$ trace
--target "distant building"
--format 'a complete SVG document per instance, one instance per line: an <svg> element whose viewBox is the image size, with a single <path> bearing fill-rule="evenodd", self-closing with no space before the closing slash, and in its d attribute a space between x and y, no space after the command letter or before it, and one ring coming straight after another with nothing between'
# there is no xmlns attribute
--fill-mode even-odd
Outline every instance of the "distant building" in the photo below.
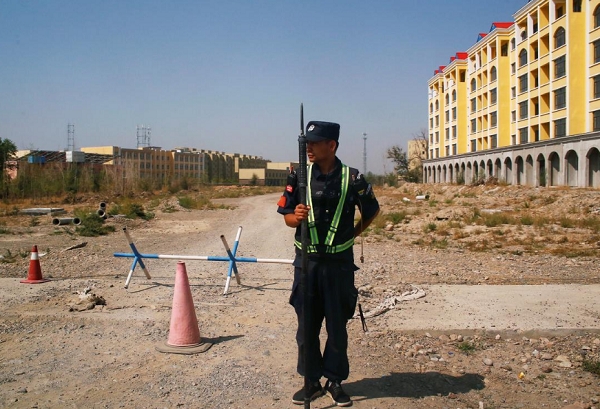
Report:
<svg viewBox="0 0 600 409"><path fill-rule="evenodd" d="M492 176L511 184L523 184L535 186L585 186L600 187L600 63L600 0L530 0L514 14L514 21L492 23L489 32L478 34L476 43L465 52L457 52L445 66L440 66L429 81L428 122L428 158L424 163L424 182L449 183L463 180L467 183Z"/></svg>
<svg viewBox="0 0 600 409"><path fill-rule="evenodd" d="M427 140L423 139L413 139L408 142L407 158L408 160L408 170L410 171L421 168L423 160L427 159L427 155L428 145Z"/></svg>
<svg viewBox="0 0 600 409"><path fill-rule="evenodd" d="M180 147L170 150L165 150L159 147L124 148L118 146L99 146L95 147L82 147L80 151L75 152L30 150L17 152L17 166L11 170L11 175L16 176L19 165L23 166L27 164L64 163L72 162L79 163L83 166L91 163L104 165L111 168L123 180L148 179L164 181L178 180L184 178L196 179L208 183L239 183L240 171L250 168L271 169L261 177L259 184L278 184L282 177L272 168L267 167L272 163L258 156L235 153L231 153L184 147Z"/></svg>
<svg viewBox="0 0 600 409"><path fill-rule="evenodd" d="M252 184L264 186L285 186L289 173L299 165L293 162L266 162L266 168L254 168L240 169L239 176L239 183L243 185L248 185Z"/></svg>

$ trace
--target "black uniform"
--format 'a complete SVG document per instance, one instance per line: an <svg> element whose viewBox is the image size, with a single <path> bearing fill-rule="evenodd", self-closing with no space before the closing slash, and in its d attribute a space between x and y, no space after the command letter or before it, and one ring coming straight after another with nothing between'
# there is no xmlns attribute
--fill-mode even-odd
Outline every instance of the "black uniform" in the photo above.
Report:
<svg viewBox="0 0 600 409"><path fill-rule="evenodd" d="M349 366L347 352L348 339L346 327L347 321L353 316L357 301L358 293L354 285L354 273L358 268L354 263L352 247L338 253L328 254L324 245L317 245L317 253L309 253L307 280L312 316L310 328L307 329L311 350L306 352L304 346L303 296L300 284L302 269L302 251L296 246L296 255L294 263L295 271L290 303L295 309L298 319L298 328L296 336L298 347L298 373L304 377L304 354L308 352L310 361L309 367L311 372L308 376L314 382L324 376L330 380L340 382L348 378ZM319 243L324 243L341 196L342 188L342 162L336 157L335 169L330 174L322 174L317 164L313 165L310 189L316 229L318 233ZM377 213L379 206L371 187L355 168L350 168L350 180L348 190L333 245L344 243L353 238L355 207L359 208L364 220L370 219ZM283 215L293 213L295 208L300 202L296 176L293 172L288 179L288 185L278 204L278 212ZM319 334L324 317L328 336L323 355L319 343ZM297 227L295 236L296 242L301 242L301 227Z"/></svg>

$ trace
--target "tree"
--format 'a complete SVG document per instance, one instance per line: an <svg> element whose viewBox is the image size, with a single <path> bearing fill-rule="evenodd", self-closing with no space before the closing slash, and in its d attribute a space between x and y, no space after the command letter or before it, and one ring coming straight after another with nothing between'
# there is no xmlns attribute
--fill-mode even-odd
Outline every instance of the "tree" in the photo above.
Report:
<svg viewBox="0 0 600 409"><path fill-rule="evenodd" d="M0 181L1 193L2 191L5 198L8 187L7 161L14 159L17 149L16 145L12 141L8 139L4 139L0 138L0 177L1 175Z"/></svg>
<svg viewBox="0 0 600 409"><path fill-rule="evenodd" d="M396 145L395 145L387 150L387 159L391 159L394 164L394 169L396 173L400 176L404 176L408 171L409 161L407 155L407 153L403 151L403 149Z"/></svg>

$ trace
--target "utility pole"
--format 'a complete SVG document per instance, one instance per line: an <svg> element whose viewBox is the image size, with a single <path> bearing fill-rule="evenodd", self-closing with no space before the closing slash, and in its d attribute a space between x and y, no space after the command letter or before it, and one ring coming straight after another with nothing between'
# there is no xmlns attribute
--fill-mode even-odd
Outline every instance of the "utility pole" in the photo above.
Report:
<svg viewBox="0 0 600 409"><path fill-rule="evenodd" d="M367 139L367 133L363 133L364 146L363 151L363 173L366 177L367 171L367 147L366 143Z"/></svg>

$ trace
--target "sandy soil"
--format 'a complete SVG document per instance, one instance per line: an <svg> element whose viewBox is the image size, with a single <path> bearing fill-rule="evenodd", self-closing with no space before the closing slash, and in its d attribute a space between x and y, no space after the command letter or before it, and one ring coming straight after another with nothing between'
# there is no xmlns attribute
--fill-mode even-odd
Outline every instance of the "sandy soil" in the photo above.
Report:
<svg viewBox="0 0 600 409"><path fill-rule="evenodd" d="M152 278L148 281L137 267L128 290L123 287L132 259L114 258L113 253L130 251L121 228L126 225L140 253L225 256L220 234L232 245L239 225L243 227L237 256L285 259L292 258L292 234L275 211L279 194L222 200L236 207L231 210L157 212L157 217L149 222L108 219L118 230L105 237L85 238L70 234L68 228L57 228L41 217L37 226L8 227L11 233L0 235L0 253L13 255L14 263L0 263L0 408L190 408L295 407L290 398L303 381L295 372L295 314L287 302L292 281L291 266L280 264L238 263L242 285L232 282L228 295L223 295L228 263L187 260L186 265L202 338L215 344L205 353L193 355L165 354L155 350L168 339L176 260L147 260ZM600 306L597 295L600 288L600 268L594 255L570 258L523 246L472 252L464 243L469 237L457 234L446 248L418 243L420 237L430 241L433 233L425 233L423 227L444 212L464 213L470 194L450 202L444 195L456 195L460 187L430 193L448 208L417 212L409 221L371 232L364 241L365 260L356 276L368 330L364 332L359 319L349 321L351 374L345 385L357 408L600 408L600 377L584 370L585 361L600 362ZM525 191L482 187L476 199L483 208L509 206L507 197L519 203L522 194L532 202L553 204L560 200L542 199L558 192ZM416 188L379 190L383 211L396 211L405 196L413 207ZM39 247L43 276L52 280L35 286L19 283L27 275L31 245ZM92 309L78 296L86 288L107 302ZM578 197L594 210L599 191L578 190ZM328 396L312 402L313 409L333 407ZM585 243L566 240L566 245L594 248L593 235ZM88 244L78 249L64 250L83 241Z"/></svg>

